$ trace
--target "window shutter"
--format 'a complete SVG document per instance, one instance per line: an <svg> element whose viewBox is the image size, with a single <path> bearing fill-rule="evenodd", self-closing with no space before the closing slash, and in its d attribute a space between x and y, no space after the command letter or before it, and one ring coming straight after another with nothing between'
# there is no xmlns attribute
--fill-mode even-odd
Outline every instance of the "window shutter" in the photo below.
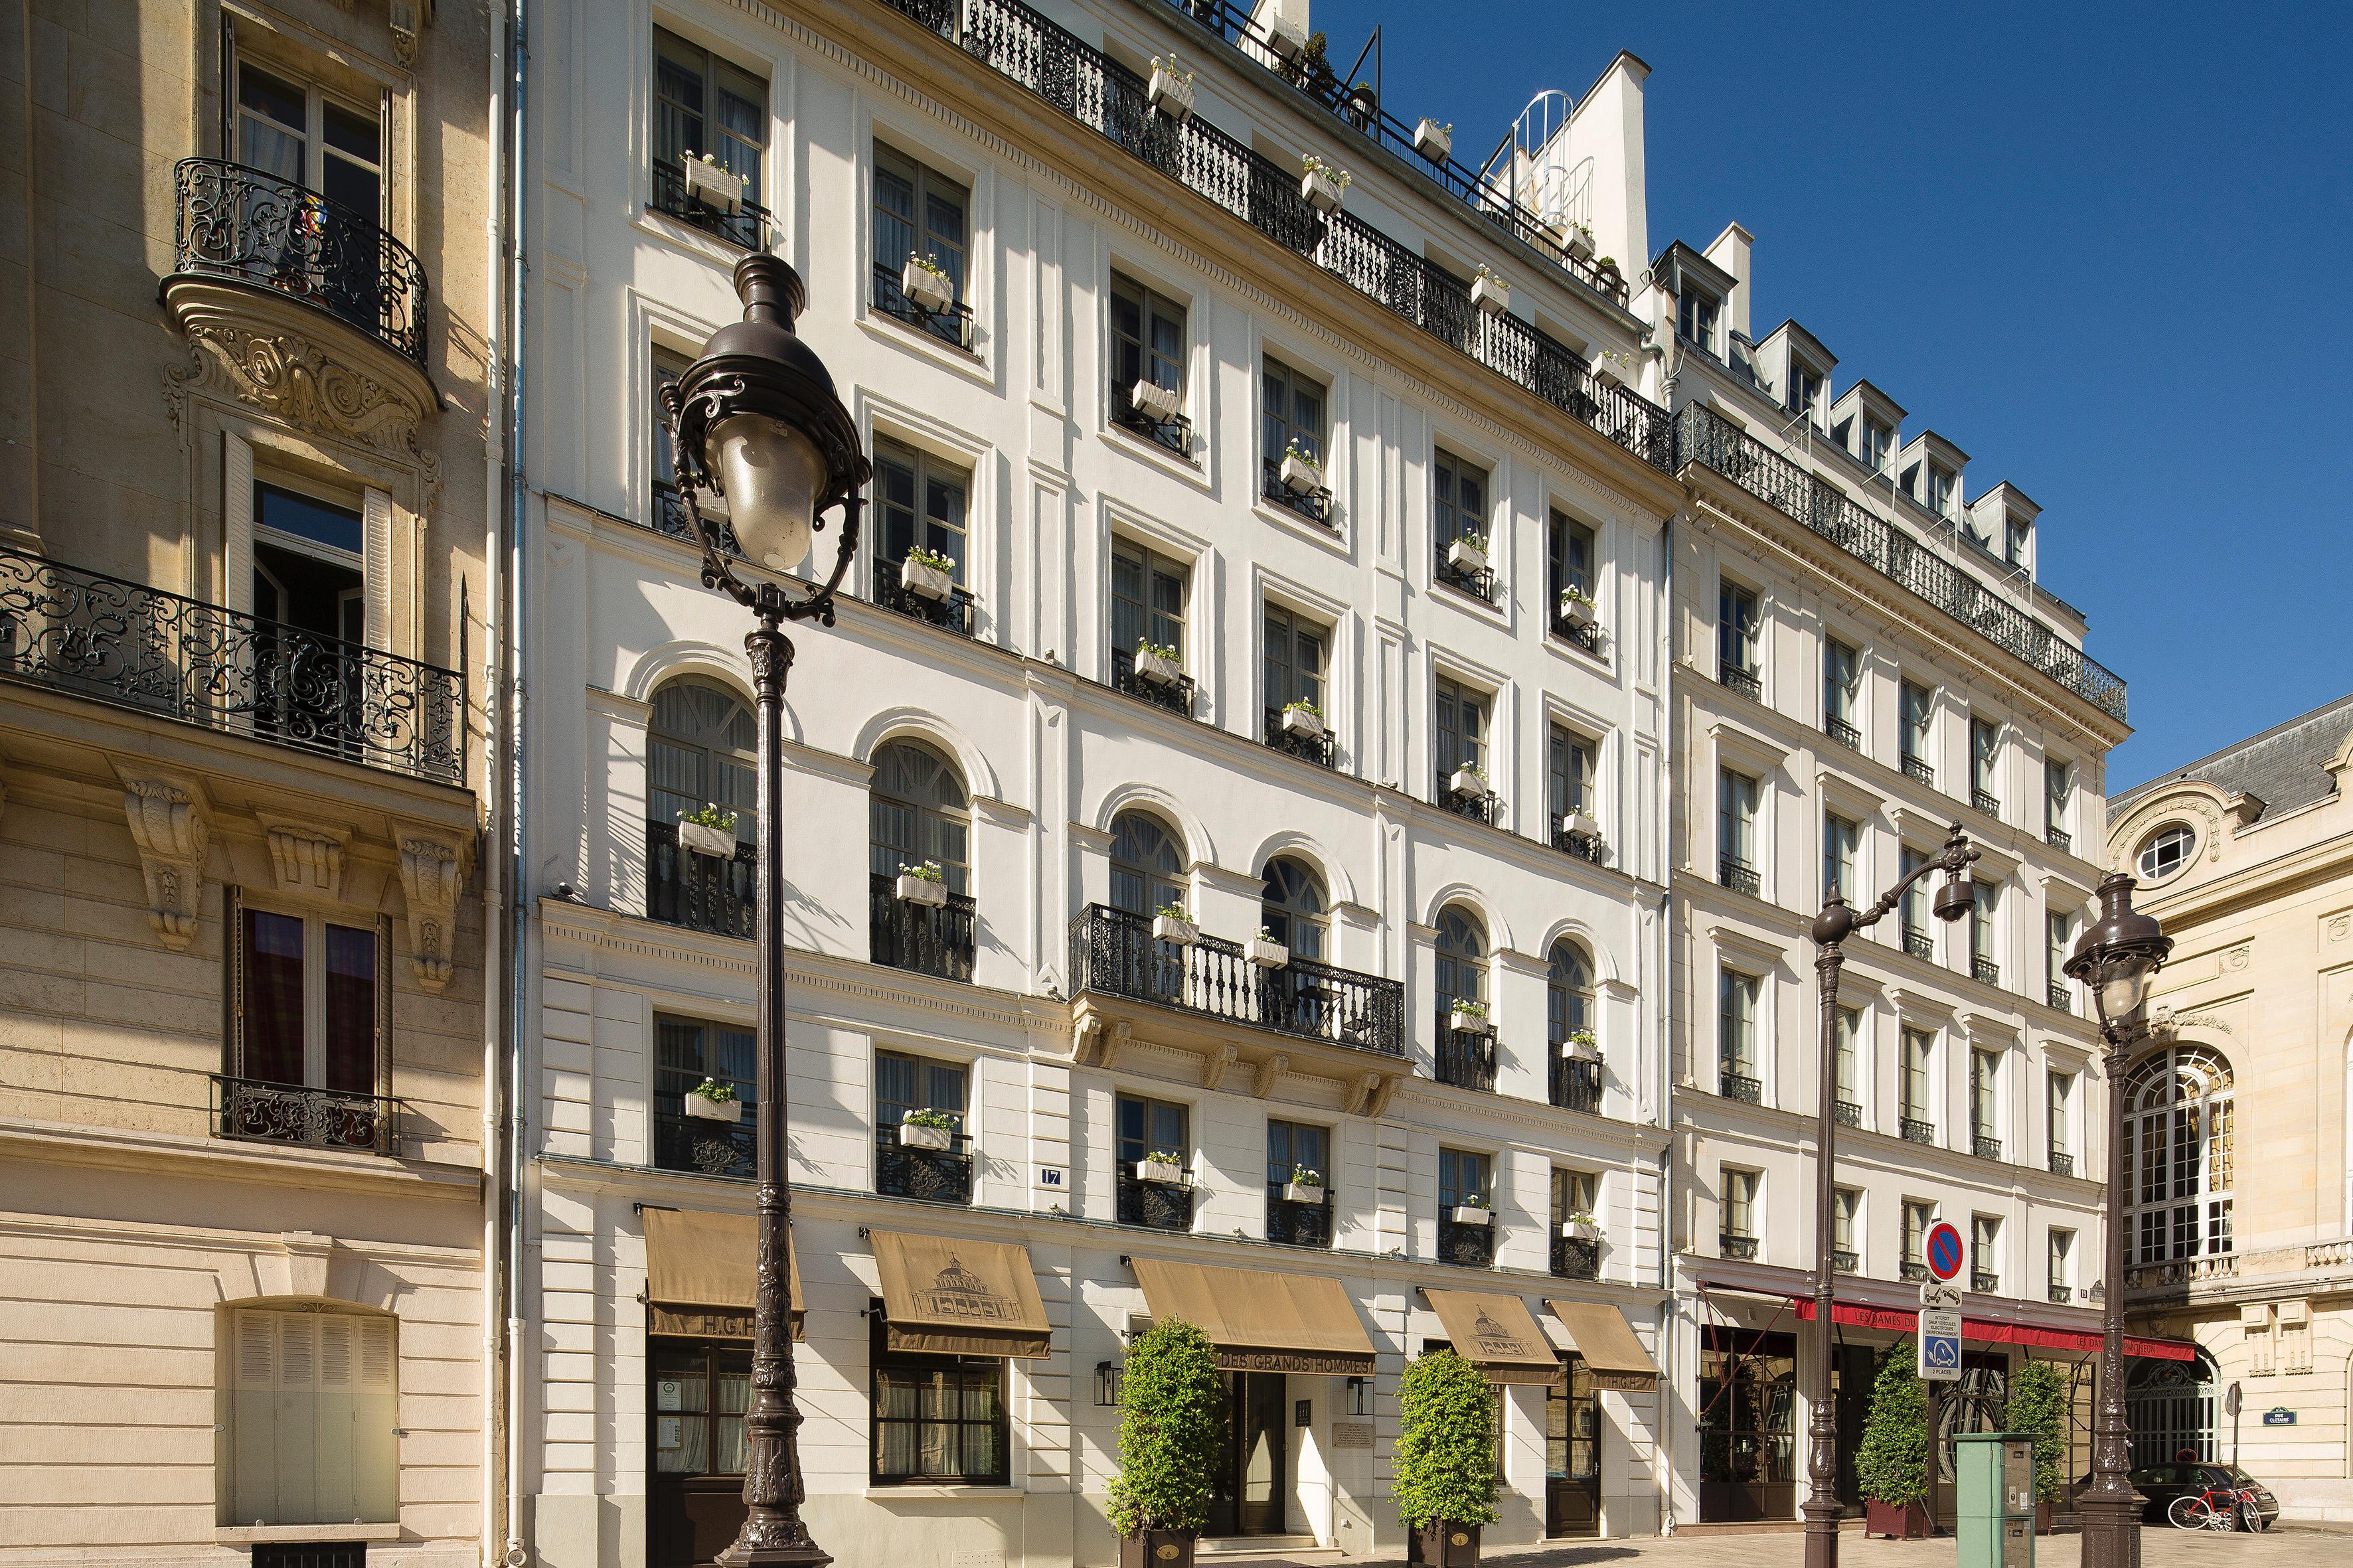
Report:
<svg viewBox="0 0 2353 1568"><path fill-rule="evenodd" d="M219 44L220 79L220 141L218 156L225 160L235 160L237 156L235 132L237 107L237 79L234 23L230 12L224 6L220 18Z"/></svg>
<svg viewBox="0 0 2353 1568"><path fill-rule="evenodd" d="M235 1317L231 1518L235 1523L298 1524L393 1521L396 1517L396 1327L391 1320L331 1312L246 1310Z"/></svg>
<svg viewBox="0 0 2353 1568"><path fill-rule="evenodd" d="M252 447L235 432L223 431L223 477L224 559L227 580L222 602L234 611L249 614L254 610L253 595L254 467Z"/></svg>
<svg viewBox="0 0 2353 1568"><path fill-rule="evenodd" d="M397 1434L396 1325L388 1319L353 1318L356 1349L353 1517L371 1521L390 1521L397 1519Z"/></svg>
<svg viewBox="0 0 2353 1568"><path fill-rule="evenodd" d="M230 883L223 889L225 968L226 972L224 1070L232 1078L245 1078L245 971L241 889Z"/></svg>
<svg viewBox="0 0 2353 1568"><path fill-rule="evenodd" d="M275 1463L276 1405L280 1364L278 1333L280 1314L259 1311L237 1312L234 1326L236 1370L231 1403L231 1521L239 1524L273 1521L279 1517Z"/></svg>
<svg viewBox="0 0 2353 1568"><path fill-rule="evenodd" d="M392 637L392 501L387 492L371 488L364 491L363 512L363 534L365 622L363 634L364 645L373 649L387 652L395 647Z"/></svg>

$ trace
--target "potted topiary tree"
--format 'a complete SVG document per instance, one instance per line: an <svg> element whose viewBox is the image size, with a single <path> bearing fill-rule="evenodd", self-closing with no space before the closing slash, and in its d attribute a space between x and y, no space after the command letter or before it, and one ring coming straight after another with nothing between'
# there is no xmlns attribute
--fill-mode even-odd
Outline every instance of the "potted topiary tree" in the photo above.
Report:
<svg viewBox="0 0 2353 1568"><path fill-rule="evenodd" d="M2034 1441L2038 1532L2048 1533L2052 1530L2056 1507L2066 1492L2062 1463L2066 1452L2068 1402L2067 1378L2054 1363L2030 1360L2022 1363L2010 1379L2004 1430L2031 1436Z"/></svg>
<svg viewBox="0 0 2353 1568"><path fill-rule="evenodd" d="M1465 1568L1479 1562L1481 1528L1494 1520L1497 1489L1494 1391L1477 1365L1451 1351L1435 1351L1407 1363L1400 1391L1400 1430L1395 1453L1393 1490L1417 1560L1428 1568Z"/></svg>
<svg viewBox="0 0 2353 1568"><path fill-rule="evenodd" d="M1910 1539L1924 1539L1927 1532L1928 1464L1930 1448L1925 1388L1916 1375L1914 1349L1906 1341L1888 1350L1874 1382L1862 1439L1856 1458L1856 1478L1865 1500L1867 1534Z"/></svg>
<svg viewBox="0 0 2353 1568"><path fill-rule="evenodd" d="M1119 1537L1118 1568L1192 1568L1196 1539L1207 1524L1225 1417L1223 1390L1214 1350L1200 1328L1173 1317L1156 1324L1129 1345L1121 1384L1122 1417L1118 1441L1119 1473L1109 1482L1109 1518Z"/></svg>

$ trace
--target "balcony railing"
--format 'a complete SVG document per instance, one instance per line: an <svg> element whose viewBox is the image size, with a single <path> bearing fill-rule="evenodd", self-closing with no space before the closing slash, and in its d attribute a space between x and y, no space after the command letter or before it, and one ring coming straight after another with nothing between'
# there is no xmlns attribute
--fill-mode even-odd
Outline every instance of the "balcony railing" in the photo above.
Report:
<svg viewBox="0 0 2353 1568"><path fill-rule="evenodd" d="M976 931L976 905L972 896L950 891L944 905L932 908L897 899L895 876L870 872L870 958L876 964L960 981L972 979Z"/></svg>
<svg viewBox="0 0 2353 1568"><path fill-rule="evenodd" d="M2046 1002L2049 1006L2059 1011L2073 1013L2073 995L2070 986L2062 981L2048 981L2046 984Z"/></svg>
<svg viewBox="0 0 2353 1568"><path fill-rule="evenodd" d="M2046 827L2046 841L2049 846L2063 852L2072 853L2072 836L2066 831L2054 826Z"/></svg>
<svg viewBox="0 0 2353 1568"><path fill-rule="evenodd" d="M754 938L755 870L754 845L740 842L733 858L722 860L684 848L679 842L675 823L649 822L647 826L647 918L657 921L748 940Z"/></svg>
<svg viewBox="0 0 2353 1568"><path fill-rule="evenodd" d="M1442 542L1437 545L1433 574L1436 582L1485 603L1493 604L1496 593L1495 574L1492 565L1472 570L1457 565L1451 560L1449 544Z"/></svg>
<svg viewBox="0 0 2353 1568"><path fill-rule="evenodd" d="M2068 1304L2073 1299L2072 1288L2064 1284L2053 1282L2047 1285L2047 1296L2049 1300L2055 1304Z"/></svg>
<svg viewBox="0 0 2353 1568"><path fill-rule="evenodd" d="M1900 770L1907 776L1922 784L1933 787L1936 782L1935 770L1929 763L1916 755L1906 753L1899 758Z"/></svg>
<svg viewBox="0 0 2353 1568"><path fill-rule="evenodd" d="M1989 1294L1998 1293L2000 1287L1999 1276L1995 1272L1980 1269L1973 1269L1971 1276L1971 1289L1978 1293Z"/></svg>
<svg viewBox="0 0 2353 1568"><path fill-rule="evenodd" d="M2075 1161L2071 1152L2052 1148L2048 1152L2048 1168L2053 1173L2069 1176L2075 1175Z"/></svg>
<svg viewBox="0 0 2353 1568"><path fill-rule="evenodd" d="M741 202L737 211L732 215L688 195L681 164L657 160L652 163L652 196L649 208L711 234L730 244L750 252L768 249L771 214L766 209L747 199Z"/></svg>
<svg viewBox="0 0 2353 1568"><path fill-rule="evenodd" d="M1599 382L1577 353L1515 315L1489 316L1471 304L1467 284L1347 211L1320 216L1301 195L1299 169L1261 153L1198 115L1176 122L1150 109L1143 79L1018 0L882 0L885 4L947 39L1122 148L1392 312L1662 469L1672 468L1672 424L1663 410L1625 388ZM1554 255L1566 254L1515 202L1474 201L1504 230ZM1384 123L1369 110L1355 124Z"/></svg>
<svg viewBox="0 0 2353 1568"><path fill-rule="evenodd" d="M1598 833L1588 834L1568 831L1564 815L1553 814L1551 820L1551 842L1554 848L1597 865L1603 864L1605 848L1601 836Z"/></svg>
<svg viewBox="0 0 2353 1568"><path fill-rule="evenodd" d="M902 269L878 262L873 267L873 310L903 322L951 347L969 353L972 349L974 315L969 306L960 301L952 301L944 310L934 310L917 302L903 290Z"/></svg>
<svg viewBox="0 0 2353 1568"><path fill-rule="evenodd" d="M1905 1141L1933 1146L1936 1143L1936 1129L1933 1122L1905 1115L1899 1118L1899 1135Z"/></svg>
<svg viewBox="0 0 2353 1568"><path fill-rule="evenodd" d="M1552 1237L1550 1270L1555 1277L1578 1280L1597 1280L1599 1277L1599 1244L1598 1240L1586 1240L1556 1234Z"/></svg>
<svg viewBox="0 0 2353 1568"><path fill-rule="evenodd" d="M1191 1229L1196 1194L1191 1172L1184 1172L1181 1183L1148 1182L1136 1177L1133 1163L1124 1160L1117 1166L1115 1183L1115 1217L1120 1224L1174 1231L1187 1231Z"/></svg>
<svg viewBox="0 0 2353 1568"><path fill-rule="evenodd" d="M686 1116L679 1112L657 1110L655 1118L655 1166L659 1169L750 1179L755 1174L756 1106L745 1104L740 1122L731 1123Z"/></svg>
<svg viewBox="0 0 2353 1568"><path fill-rule="evenodd" d="M1736 857L1725 855L1719 858L1719 881L1722 886L1752 898L1761 898L1761 876L1757 868Z"/></svg>
<svg viewBox="0 0 2353 1568"><path fill-rule="evenodd" d="M873 593L874 603L879 606L970 639L975 634L975 602L973 595L964 587L952 587L949 599L943 601L908 591L900 582L901 562L878 561Z"/></svg>
<svg viewBox="0 0 2353 1568"><path fill-rule="evenodd" d="M1719 1234L1719 1257L1728 1259L1742 1260L1755 1260L1758 1255L1759 1244L1757 1237L1726 1232Z"/></svg>
<svg viewBox="0 0 2353 1568"><path fill-rule="evenodd" d="M1906 1259L1899 1265L1899 1274L1902 1280L1908 1282L1925 1282L1931 1277L1924 1261Z"/></svg>
<svg viewBox="0 0 2353 1568"><path fill-rule="evenodd" d="M388 1096L331 1090L213 1074L213 1133L221 1139L285 1144L391 1156L399 1152L395 1101Z"/></svg>
<svg viewBox="0 0 2353 1568"><path fill-rule="evenodd" d="M1183 718L1192 718L1196 686L1191 677L1180 677L1176 682L1166 684L1145 679L1136 673L1134 651L1115 649L1112 653L1112 686L1115 689Z"/></svg>
<svg viewBox="0 0 2353 1568"><path fill-rule="evenodd" d="M177 220L174 276L221 278L273 290L322 309L421 367L426 359L425 317L428 282L414 253L381 227L375 215L357 211L272 174L224 160L189 157L176 165Z"/></svg>
<svg viewBox="0 0 2353 1568"><path fill-rule="evenodd" d="M1852 752L1861 752L1862 749L1862 738L1859 728L1847 721L1834 717L1825 719L1823 726L1825 734L1835 742Z"/></svg>
<svg viewBox="0 0 2353 1568"><path fill-rule="evenodd" d="M1971 971L1974 980L1988 985L1999 986L2000 983L2000 966L1994 959L1973 955Z"/></svg>
<svg viewBox="0 0 2353 1568"><path fill-rule="evenodd" d="M462 785L465 776L465 685L463 674L0 546L0 675L183 722L438 782Z"/></svg>
<svg viewBox="0 0 2353 1568"><path fill-rule="evenodd" d="M1261 493L1264 499L1326 528L1333 527L1333 496L1328 488L1321 487L1303 492L1292 489L1281 477L1282 461L1279 458L1262 459Z"/></svg>
<svg viewBox="0 0 2353 1568"><path fill-rule="evenodd" d="M1549 1103L1556 1107L1593 1114L1601 1113L1604 1089L1604 1075L1601 1062L1567 1058L1560 1054L1560 1042L1553 1042L1548 1089Z"/></svg>
<svg viewBox="0 0 2353 1568"><path fill-rule="evenodd" d="M1492 1028L1458 1029L1451 1026L1449 1012L1440 1009L1436 1017L1435 1077L1439 1082L1474 1090L1492 1091L1494 1087L1496 1063L1495 1035Z"/></svg>
<svg viewBox="0 0 2353 1568"><path fill-rule="evenodd" d="M1555 594L1555 608L1549 625L1552 634L1576 645L1587 652L1598 656L1602 653L1602 629L1597 620L1573 621L1560 614L1557 607L1558 595Z"/></svg>
<svg viewBox="0 0 2353 1568"><path fill-rule="evenodd" d="M2000 799L1990 793L1980 789L1973 789L1971 795L1972 810L1997 821L2000 821L2001 808Z"/></svg>
<svg viewBox="0 0 2353 1568"><path fill-rule="evenodd" d="M702 549L703 543L692 525L676 484L657 479L651 489L649 526L656 532ZM705 512L705 521L717 522L722 554L740 560L744 554L728 521Z"/></svg>
<svg viewBox="0 0 2353 1568"><path fill-rule="evenodd" d="M1723 1097L1747 1103L1761 1103L1763 1085L1760 1079L1726 1068L1719 1073L1719 1089Z"/></svg>
<svg viewBox="0 0 2353 1568"><path fill-rule="evenodd" d="M1860 1269L1860 1258L1856 1251L1846 1249L1834 1249L1831 1257L1834 1272L1848 1274L1857 1273Z"/></svg>
<svg viewBox="0 0 2353 1568"><path fill-rule="evenodd" d="M1453 770L1440 770L1434 786L1433 802L1440 810L1493 826L1499 826L1500 807L1497 797L1491 792L1474 793L1457 791L1451 784Z"/></svg>
<svg viewBox="0 0 2353 1568"><path fill-rule="evenodd" d="M1903 946L1907 954L1920 960L1934 962L1934 946L1932 938L1926 931L1916 926L1906 924L1902 931Z"/></svg>
<svg viewBox="0 0 2353 1568"><path fill-rule="evenodd" d="M1977 1158L1998 1162L2003 1159L2003 1141L1998 1137L1983 1133L1974 1133L1972 1141L1973 1152Z"/></svg>
<svg viewBox="0 0 2353 1568"><path fill-rule="evenodd" d="M883 1128L877 1135L876 1190L878 1194L944 1204L967 1205L972 1199L974 1163L969 1139L960 1132L952 1136L950 1150L939 1151L901 1146L897 1128Z"/></svg>
<svg viewBox="0 0 2353 1568"><path fill-rule="evenodd" d="M1862 1126L1862 1106L1853 1100L1841 1099L1834 1100L1833 1110L1835 1121L1841 1125L1859 1130Z"/></svg>
<svg viewBox="0 0 2353 1568"><path fill-rule="evenodd" d="M1761 679L1756 672L1735 666L1724 665L1719 669L1719 683L1726 689L1755 701L1763 701Z"/></svg>
<svg viewBox="0 0 2353 1568"><path fill-rule="evenodd" d="M1441 1215L1438 1226L1438 1261L1470 1268L1490 1268L1494 1262L1494 1226L1492 1221L1482 1226L1459 1223Z"/></svg>
<svg viewBox="0 0 2353 1568"><path fill-rule="evenodd" d="M1134 405L1128 387L1113 388L1112 423L1190 462L1195 440L1189 417L1178 413L1165 419L1157 418Z"/></svg>
<svg viewBox="0 0 2353 1568"><path fill-rule="evenodd" d="M2127 717L2125 682L1939 553L1869 511L1839 489L1761 444L1709 407L1693 403L1677 414L1677 464L1699 462L1793 519L2030 665L2042 674L2120 721Z"/></svg>
<svg viewBox="0 0 2353 1568"><path fill-rule="evenodd" d="M1266 707L1265 711L1264 743L1272 749L1326 768L1335 767L1335 747L1329 730L1319 735L1309 736L1293 734L1284 727L1282 708Z"/></svg>
<svg viewBox="0 0 2353 1568"><path fill-rule="evenodd" d="M1313 1203L1286 1201L1282 1195L1282 1185L1273 1184L1268 1189L1267 1239L1273 1244L1297 1247L1329 1248L1333 1237L1334 1199L1329 1187L1324 1188L1320 1199Z"/></svg>
<svg viewBox="0 0 2353 1568"><path fill-rule="evenodd" d="M1191 1013L1397 1058L1408 1056L1402 984L1294 956L1279 971L1251 964L1240 944L1209 936L1183 948L1154 938L1152 919L1095 903L1071 924L1073 988L1171 1006Z"/></svg>

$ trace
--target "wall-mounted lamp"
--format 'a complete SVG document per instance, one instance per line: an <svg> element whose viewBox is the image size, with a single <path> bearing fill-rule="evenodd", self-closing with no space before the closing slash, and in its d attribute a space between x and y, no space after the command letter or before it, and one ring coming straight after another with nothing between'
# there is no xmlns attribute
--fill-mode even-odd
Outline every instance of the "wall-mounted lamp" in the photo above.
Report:
<svg viewBox="0 0 2353 1568"><path fill-rule="evenodd" d="M1096 1364L1096 1404L1098 1407L1117 1407L1120 1404L1123 1368L1119 1364L1105 1359Z"/></svg>

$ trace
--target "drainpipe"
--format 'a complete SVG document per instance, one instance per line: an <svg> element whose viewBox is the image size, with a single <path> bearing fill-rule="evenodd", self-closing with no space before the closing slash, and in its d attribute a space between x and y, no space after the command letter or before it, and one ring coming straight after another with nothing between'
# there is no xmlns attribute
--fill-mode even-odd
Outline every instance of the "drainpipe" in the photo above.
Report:
<svg viewBox="0 0 2353 1568"><path fill-rule="evenodd" d="M1662 694L1662 763L1659 785L1659 970L1655 989L1659 1124L1668 1134L1659 1154L1660 1225L1659 1268L1662 1388L1659 1410L1661 1436L1660 1531L1664 1537L1674 1532L1675 1428L1670 1407L1676 1395L1675 1358L1678 1322L1673 1292L1673 1237L1676 1221L1673 1152L1673 1094L1672 979L1674 970L1672 891L1673 792L1678 771L1673 764L1676 719L1672 681L1676 607L1673 590L1673 519L1671 515L1661 531L1662 616L1657 637L1660 673L1656 687Z"/></svg>

